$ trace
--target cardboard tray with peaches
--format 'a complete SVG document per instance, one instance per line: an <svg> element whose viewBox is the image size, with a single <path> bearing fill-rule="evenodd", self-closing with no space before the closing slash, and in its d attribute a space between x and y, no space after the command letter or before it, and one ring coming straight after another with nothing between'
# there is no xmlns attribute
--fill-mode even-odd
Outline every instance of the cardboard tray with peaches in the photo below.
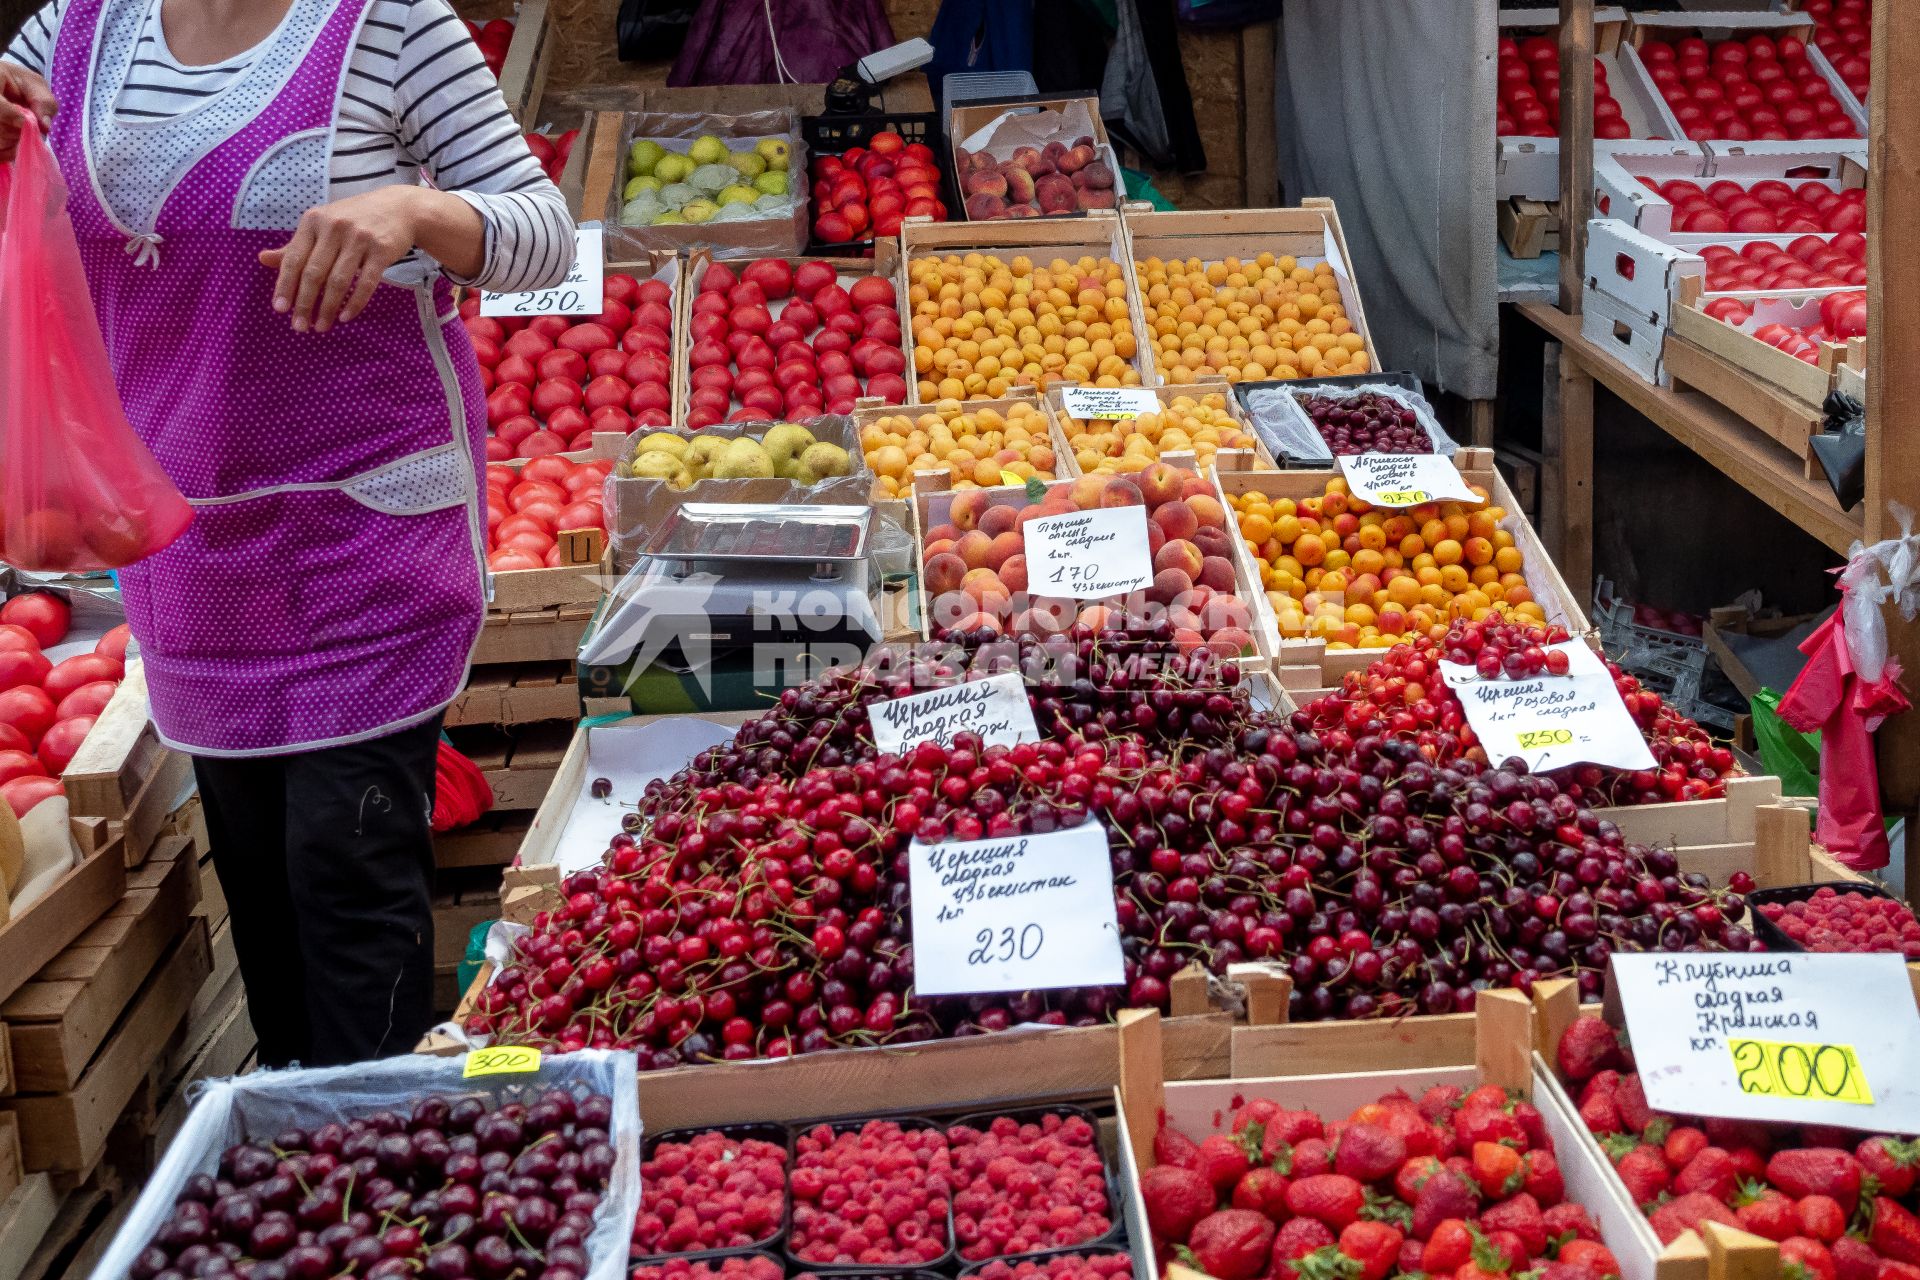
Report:
<svg viewBox="0 0 1920 1280"><path fill-rule="evenodd" d="M1326 639L1302 634L1282 635L1277 613L1263 584L1265 566L1242 535L1233 539L1238 579L1251 584L1251 600L1258 625L1254 638L1273 678L1299 703L1337 686L1349 672L1360 671L1384 654L1385 648L1335 647ZM1503 511L1496 526L1510 534L1530 598L1540 606L1548 623L1562 625L1573 635L1583 635L1591 629L1579 601L1554 564L1505 481L1494 466L1491 450L1463 448L1450 459L1467 483L1486 489L1492 506ZM1235 496L1252 493L1298 502L1323 495L1329 482L1342 477L1340 470L1304 471L1230 470L1223 466L1214 473L1221 499L1233 519Z"/></svg>

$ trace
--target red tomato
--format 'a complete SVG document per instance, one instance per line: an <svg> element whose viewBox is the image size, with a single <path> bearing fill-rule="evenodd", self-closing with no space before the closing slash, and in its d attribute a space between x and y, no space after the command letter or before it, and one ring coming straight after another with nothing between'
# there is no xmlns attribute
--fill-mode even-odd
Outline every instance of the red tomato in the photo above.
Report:
<svg viewBox="0 0 1920 1280"><path fill-rule="evenodd" d="M548 500L563 506L567 496L564 488L557 484L530 480L521 482L510 491L509 500L514 511L519 512L529 502L540 500Z"/></svg>
<svg viewBox="0 0 1920 1280"><path fill-rule="evenodd" d="M520 550L536 555L543 555L555 545L556 541L551 534L532 530L523 530L500 540L499 550Z"/></svg>
<svg viewBox="0 0 1920 1280"><path fill-rule="evenodd" d="M96 721L95 715L83 715L58 721L44 736L39 747L39 757L51 775L57 776L63 773Z"/></svg>
<svg viewBox="0 0 1920 1280"><path fill-rule="evenodd" d="M563 484L577 466L568 459L549 457L529 461L519 474L522 480Z"/></svg>
<svg viewBox="0 0 1920 1280"><path fill-rule="evenodd" d="M0 725L0 751L16 751L31 754L33 748L22 733L8 725Z"/></svg>
<svg viewBox="0 0 1920 1280"><path fill-rule="evenodd" d="M124 665L126 654L131 638L130 627L126 624L120 624L109 631L97 642L94 650L95 654L111 659Z"/></svg>
<svg viewBox="0 0 1920 1280"><path fill-rule="evenodd" d="M64 796L64 787L60 780L40 777L22 777L0 785L0 799L4 799L13 810L17 818L23 818L41 802L55 796Z"/></svg>
<svg viewBox="0 0 1920 1280"><path fill-rule="evenodd" d="M503 548L494 552L489 558L489 568L495 573L530 569L535 569L543 567L542 559L518 548Z"/></svg>
<svg viewBox="0 0 1920 1280"><path fill-rule="evenodd" d="M42 761L33 752L14 749L0 751L0 785L19 777L47 777L47 771Z"/></svg>
<svg viewBox="0 0 1920 1280"><path fill-rule="evenodd" d="M95 653L76 656L64 660L52 668L43 681L44 690L56 702L84 685L100 681L118 681L124 677L124 663Z"/></svg>
<svg viewBox="0 0 1920 1280"><path fill-rule="evenodd" d="M502 546L510 539L521 533L532 533L546 536L552 532L549 526L530 516L519 514L515 514L502 520L495 531L497 543Z"/></svg>
<svg viewBox="0 0 1920 1280"><path fill-rule="evenodd" d="M45 592L32 592L10 599L0 607L0 622L17 624L33 635L43 649L56 645L67 635L72 611L65 601Z"/></svg>
<svg viewBox="0 0 1920 1280"><path fill-rule="evenodd" d="M21 686L38 686L44 681L52 668L50 663L38 650L8 649L0 651L0 690Z"/></svg>
<svg viewBox="0 0 1920 1280"><path fill-rule="evenodd" d="M526 503L517 508L516 515L537 521L545 529L550 530L556 527L555 521L564 506L563 502L550 499L538 499Z"/></svg>
<svg viewBox="0 0 1920 1280"><path fill-rule="evenodd" d="M39 686L18 686L0 693L0 723L10 724L35 745L54 721L55 701Z"/></svg>
<svg viewBox="0 0 1920 1280"><path fill-rule="evenodd" d="M565 487L570 498L577 498L581 493L598 492L604 484L604 475L586 466L581 466L565 480Z"/></svg>
<svg viewBox="0 0 1920 1280"><path fill-rule="evenodd" d="M55 713L56 722L82 715L100 715L117 688L117 681L99 680L81 686L59 701ZM8 745L0 733L0 748Z"/></svg>
<svg viewBox="0 0 1920 1280"><path fill-rule="evenodd" d="M0 624L0 649L22 649L32 652L38 653L41 647L34 635L23 627L13 624Z"/></svg>
<svg viewBox="0 0 1920 1280"><path fill-rule="evenodd" d="M554 520L554 528L561 530L602 528L604 520L601 503L582 500L571 504L558 512Z"/></svg>

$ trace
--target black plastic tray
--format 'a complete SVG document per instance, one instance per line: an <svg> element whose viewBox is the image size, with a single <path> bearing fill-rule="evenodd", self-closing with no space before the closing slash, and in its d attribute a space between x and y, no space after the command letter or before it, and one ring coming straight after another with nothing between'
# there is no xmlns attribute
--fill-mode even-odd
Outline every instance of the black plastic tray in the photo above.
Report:
<svg viewBox="0 0 1920 1280"><path fill-rule="evenodd" d="M1805 952L1805 948L1791 939L1776 925L1765 917L1760 908L1764 905L1810 900L1821 888L1832 888L1836 893L1855 892L1868 897L1898 900L1896 895L1874 883L1859 881L1822 882L1768 889L1756 889L1747 895L1755 936L1771 951Z"/></svg>
<svg viewBox="0 0 1920 1280"><path fill-rule="evenodd" d="M948 142L937 112L802 116L801 133L809 154L808 197L811 206L811 156L839 155L856 146L865 146L872 135L889 130L897 132L909 143L920 142L933 151L941 202L947 206L947 222L965 221L953 184ZM811 208L809 212L809 237L805 250L805 256L836 257L872 257L878 237L836 243L819 240L811 234Z"/></svg>
<svg viewBox="0 0 1920 1280"><path fill-rule="evenodd" d="M1108 1244L1096 1244L1055 1250L1044 1253L1020 1255L1016 1257L987 1259L979 1262L965 1265L959 1273L961 1280L968 1280L993 1263L1000 1262L1012 1267L1024 1262L1042 1263L1053 1257L1077 1255L1127 1255L1131 1262L1131 1250L1123 1246ZM1147 1280L1142 1277L1136 1276L1133 1280Z"/></svg>
<svg viewBox="0 0 1920 1280"><path fill-rule="evenodd" d="M826 1274L842 1275L870 1280L875 1277L898 1276L949 1269L956 1256L951 1196L947 1197L945 1227L948 1243L942 1254L915 1267L905 1267L895 1264L862 1265L837 1262L811 1263L797 1257L792 1250L792 1221L795 1199L791 1192L791 1179L798 1160L797 1139L806 1131L824 1124L834 1134L857 1132L871 1122L892 1121L903 1129L923 1129L939 1131L944 1138L945 1126L923 1115L894 1113L869 1116L847 1120L817 1120L791 1125L794 1158L789 1167L789 1191L782 1235L785 1259L790 1272L804 1272L810 1277Z"/></svg>
<svg viewBox="0 0 1920 1280"><path fill-rule="evenodd" d="M1023 1260L1040 1259L1062 1253L1075 1253L1120 1244L1125 1238L1124 1216L1119 1184L1112 1166L1101 1151L1103 1175L1105 1180L1110 1226L1104 1233L1074 1245L1056 1246L970 1262L961 1255L962 1244L955 1233L952 1243L955 1258L962 1267L970 1270L996 1260L1012 1263ZM1099 1122L1091 1112L1078 1106L1058 1105L979 1111L969 1113L952 1122L948 1127L965 1126L984 1131L993 1120L1005 1117L1018 1123L1037 1122L1047 1115L1082 1118L1093 1128L1098 1152Z"/></svg>
<svg viewBox="0 0 1920 1280"><path fill-rule="evenodd" d="M665 1255L630 1261L628 1265L629 1279L637 1268L649 1266L659 1266L676 1262L695 1263L705 1262L715 1264L734 1257L744 1258L759 1256L767 1258L782 1268L783 1272L791 1275L791 1266L781 1255L765 1250L737 1250L728 1252L693 1254Z"/></svg>
<svg viewBox="0 0 1920 1280"><path fill-rule="evenodd" d="M699 1135L714 1131L737 1141L759 1140L783 1147L787 1153L785 1175L790 1180L794 1157L793 1134L785 1125L769 1122L749 1122L724 1125L693 1126L646 1135L642 1147L642 1161L651 1158L659 1146L671 1142L686 1142ZM630 1260L629 1267L657 1264L672 1260L713 1260L730 1256L765 1253L790 1271L792 1264L781 1256L791 1216L792 1199L790 1183L782 1189L782 1208L780 1225L766 1238L744 1245L641 1256Z"/></svg>

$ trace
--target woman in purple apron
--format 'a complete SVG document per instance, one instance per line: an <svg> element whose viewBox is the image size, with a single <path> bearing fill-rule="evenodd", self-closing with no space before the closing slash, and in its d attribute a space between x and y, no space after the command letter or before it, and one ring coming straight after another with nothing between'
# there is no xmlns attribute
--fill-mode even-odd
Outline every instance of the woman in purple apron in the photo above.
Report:
<svg viewBox="0 0 1920 1280"><path fill-rule="evenodd" d="M407 1051L431 1020L430 819L437 740L444 708L462 685L485 608L484 529L478 509L486 416L480 375L445 277L517 289L558 283L571 259L571 223L506 114L497 86L465 103L480 54L441 0L62 0L42 10L0 66L0 95L52 121L49 141L63 173L93 297L129 419L196 511L186 535L120 577L161 737L193 757L264 1064L327 1064ZM450 171L487 174L479 193L449 183ZM0 135L0 161L11 157L18 129Z"/></svg>

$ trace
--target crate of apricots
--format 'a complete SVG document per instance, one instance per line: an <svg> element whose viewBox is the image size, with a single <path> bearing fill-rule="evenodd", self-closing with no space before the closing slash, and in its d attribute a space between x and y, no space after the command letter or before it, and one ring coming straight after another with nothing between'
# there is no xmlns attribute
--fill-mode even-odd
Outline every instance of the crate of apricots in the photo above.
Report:
<svg viewBox="0 0 1920 1280"><path fill-rule="evenodd" d="M963 247L981 236L979 225L907 223L903 228L914 403L930 403L944 399L997 399L1026 386L1042 392L1055 385L1137 386L1144 384L1122 234L1117 219L1108 214L1021 228L1016 242L1014 229L995 226L995 238L1010 243L979 249Z"/></svg>
<svg viewBox="0 0 1920 1280"><path fill-rule="evenodd" d="M1304 690L1330 687L1409 635L1443 633L1454 619L1498 616L1562 626L1575 635L1588 629L1583 614L1484 450L1462 450L1454 460L1478 502L1432 502L1407 508L1377 507L1352 497L1341 472L1219 472L1217 479L1238 534L1239 573L1257 585L1261 645L1286 687Z"/></svg>
<svg viewBox="0 0 1920 1280"><path fill-rule="evenodd" d="M1109 418L1076 415L1062 388L1048 392L1047 401L1060 428L1066 474L1128 474L1140 471L1157 461L1190 458L1203 470L1219 463L1235 469L1270 469L1277 466L1223 383L1144 389L1138 394L1152 397L1157 407L1131 417ZM1221 452L1243 455L1229 461Z"/></svg>
<svg viewBox="0 0 1920 1280"><path fill-rule="evenodd" d="M1379 368L1344 249L1344 242L1331 202L1311 202L1302 208L1199 213L1129 213L1128 224L1137 289L1141 299L1140 334L1157 379L1177 385L1220 376L1232 382L1369 373Z"/></svg>
<svg viewBox="0 0 1920 1280"><path fill-rule="evenodd" d="M875 475L876 500L909 498L917 474L941 475L946 486L957 489L1025 483L1028 479L1055 480L1057 461L1049 407L1030 397L1010 397L989 401L942 400L925 406L876 406L856 408L853 415L868 465Z"/></svg>

